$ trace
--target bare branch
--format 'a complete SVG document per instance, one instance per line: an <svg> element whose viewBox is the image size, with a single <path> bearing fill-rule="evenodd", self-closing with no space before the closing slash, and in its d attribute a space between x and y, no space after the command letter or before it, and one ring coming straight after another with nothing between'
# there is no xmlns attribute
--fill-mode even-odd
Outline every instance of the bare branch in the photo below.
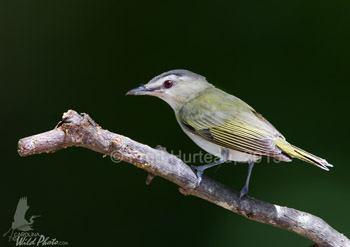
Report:
<svg viewBox="0 0 350 247"><path fill-rule="evenodd" d="M251 197L247 196L239 201L239 193L205 176L204 175L200 185L196 186L197 178L194 172L188 166L175 156L168 153L162 149L154 149L148 146L134 141L124 136L113 133L103 129L94 122L87 114L80 114L70 109L63 117L62 121L53 130L43 133L21 139L18 144L18 152L20 156L27 156L35 154L54 152L63 148L74 146L84 147L113 157L130 163L149 172L147 183L150 183L154 176L160 176L180 186L180 192L186 195L192 195L204 199L247 218L293 232L311 240L318 246L350 246L350 240L327 224L324 220L311 214L294 209L280 206L261 201Z"/></svg>

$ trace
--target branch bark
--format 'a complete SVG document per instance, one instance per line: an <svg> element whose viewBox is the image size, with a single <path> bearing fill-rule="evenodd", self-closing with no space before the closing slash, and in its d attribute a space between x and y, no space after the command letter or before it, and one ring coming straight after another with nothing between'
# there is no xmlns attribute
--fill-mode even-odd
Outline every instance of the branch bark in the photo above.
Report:
<svg viewBox="0 0 350 247"><path fill-rule="evenodd" d="M206 200L249 219L290 231L300 235L311 240L318 246L332 246L336 247L350 246L350 240L342 234L338 232L320 218L311 214L291 208L275 205L247 196L239 200L239 193L205 176L204 175L200 185L196 186L197 178L192 169L175 156L162 149L154 149L146 145L134 141L127 137L113 133L103 129L98 125L85 113L80 114L70 109L68 112L63 114L62 120L53 130L21 139L18 141L18 152L20 156L26 156L43 153L51 153L67 147L74 146L84 147L103 154L112 156L112 158L119 159L132 164L149 172L147 182L150 183L154 176L160 176L178 185L181 193L198 197Z"/></svg>

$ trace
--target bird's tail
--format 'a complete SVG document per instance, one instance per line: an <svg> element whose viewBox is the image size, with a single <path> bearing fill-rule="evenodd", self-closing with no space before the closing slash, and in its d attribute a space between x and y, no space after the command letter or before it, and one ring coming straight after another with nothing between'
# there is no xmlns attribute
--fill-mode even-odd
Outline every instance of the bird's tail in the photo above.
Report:
<svg viewBox="0 0 350 247"><path fill-rule="evenodd" d="M333 167L333 165L328 163L326 160L316 156L293 145L282 139L278 139L276 140L275 141L276 145L282 150L282 152L292 157L293 158L297 158L304 161L314 165L320 168L328 171L330 169L327 167Z"/></svg>

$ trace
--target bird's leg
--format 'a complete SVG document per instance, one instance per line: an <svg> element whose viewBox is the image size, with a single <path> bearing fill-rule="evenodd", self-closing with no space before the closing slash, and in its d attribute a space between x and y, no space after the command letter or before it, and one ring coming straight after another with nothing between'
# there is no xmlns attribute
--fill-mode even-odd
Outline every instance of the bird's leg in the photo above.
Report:
<svg viewBox="0 0 350 247"><path fill-rule="evenodd" d="M197 182L197 186L199 185L202 179L202 176L205 169L218 165L219 165L226 162L228 158L228 153L227 149L223 149L225 148L221 149L221 158L219 161L215 161L211 163L205 165L199 166L192 166L190 167L196 171L197 178L198 178Z"/></svg>
<svg viewBox="0 0 350 247"><path fill-rule="evenodd" d="M252 160L250 163L249 161L248 175L244 186L240 192L240 194L239 199L240 199L248 193L248 189L251 173L254 166L254 162Z"/></svg>

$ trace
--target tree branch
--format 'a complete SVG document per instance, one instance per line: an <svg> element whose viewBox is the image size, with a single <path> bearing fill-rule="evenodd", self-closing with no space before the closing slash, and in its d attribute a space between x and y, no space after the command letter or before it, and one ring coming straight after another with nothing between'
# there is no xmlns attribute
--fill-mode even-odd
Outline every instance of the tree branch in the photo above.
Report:
<svg viewBox="0 0 350 247"><path fill-rule="evenodd" d="M154 149L148 146L134 141L127 137L113 133L103 129L99 126L86 114L80 114L70 109L68 112L63 114L62 120L53 130L19 140L18 145L18 152L20 156L26 156L43 153L50 153L71 146L78 146L87 148L124 161L132 164L149 172L147 183L150 183L154 176L160 176L180 186L180 192L186 195L192 195L204 199L247 218L293 232L311 240L319 246L350 246L350 240L327 224L324 220L311 214L294 209L280 206L261 201L251 197L247 196L239 201L239 193L205 176L204 175L200 185L196 186L197 178L194 172L188 166L175 156L161 149Z"/></svg>

